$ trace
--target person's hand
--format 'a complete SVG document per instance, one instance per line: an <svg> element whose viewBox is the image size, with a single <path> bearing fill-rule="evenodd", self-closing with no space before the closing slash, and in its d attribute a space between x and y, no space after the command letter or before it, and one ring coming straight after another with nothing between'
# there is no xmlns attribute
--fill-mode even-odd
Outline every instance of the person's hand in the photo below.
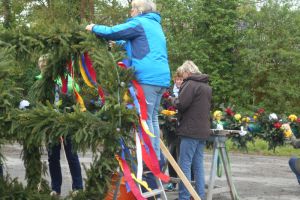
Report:
<svg viewBox="0 0 300 200"><path fill-rule="evenodd" d="M88 25L87 25L85 29L88 31L92 31L92 29L95 24L90 24Z"/></svg>
<svg viewBox="0 0 300 200"><path fill-rule="evenodd" d="M168 99L174 107L175 104L175 100L178 98L171 96L169 96Z"/></svg>
<svg viewBox="0 0 300 200"><path fill-rule="evenodd" d="M109 40L108 43L109 48L113 48L115 46L116 42L111 40Z"/></svg>

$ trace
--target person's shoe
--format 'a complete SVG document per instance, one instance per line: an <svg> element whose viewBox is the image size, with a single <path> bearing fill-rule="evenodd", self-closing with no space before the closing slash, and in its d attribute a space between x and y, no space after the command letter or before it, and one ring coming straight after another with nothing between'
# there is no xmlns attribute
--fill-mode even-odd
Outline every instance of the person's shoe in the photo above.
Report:
<svg viewBox="0 0 300 200"><path fill-rule="evenodd" d="M55 191L51 191L50 196L55 197L56 195L56 197L60 196L60 193L58 193Z"/></svg>
<svg viewBox="0 0 300 200"><path fill-rule="evenodd" d="M71 192L72 197L73 197L77 196L80 191L82 191L82 189L77 189L73 190L72 194Z"/></svg>
<svg viewBox="0 0 300 200"><path fill-rule="evenodd" d="M78 195L79 191L80 190L74 190L71 195L73 196L71 197L74 197Z"/></svg>

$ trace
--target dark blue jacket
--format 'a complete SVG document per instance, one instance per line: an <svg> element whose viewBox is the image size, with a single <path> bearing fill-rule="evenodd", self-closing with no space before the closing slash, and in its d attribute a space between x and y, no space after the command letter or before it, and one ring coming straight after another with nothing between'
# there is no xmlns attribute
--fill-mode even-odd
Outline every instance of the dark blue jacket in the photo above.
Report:
<svg viewBox="0 0 300 200"><path fill-rule="evenodd" d="M132 18L128 19L126 23L121 24L111 27L100 25L95 25L91 31L98 35L109 40L125 40L125 47L128 56L131 61L131 65L134 67L137 80L140 84L145 84L165 87L169 87L170 81L170 71L168 61L166 43L166 39L161 26L161 18L159 14L151 12L151 13L142 14Z"/></svg>

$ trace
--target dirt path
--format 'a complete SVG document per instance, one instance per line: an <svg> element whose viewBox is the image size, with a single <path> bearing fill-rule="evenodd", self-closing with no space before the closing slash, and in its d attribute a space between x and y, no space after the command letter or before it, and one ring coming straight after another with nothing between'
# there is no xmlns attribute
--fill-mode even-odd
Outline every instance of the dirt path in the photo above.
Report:
<svg viewBox="0 0 300 200"><path fill-rule="evenodd" d="M262 156L242 154L230 154L231 164L234 184L241 200L300 200L300 187L298 184L294 175L289 168L288 163L289 157L282 157ZM21 147L18 145L7 145L2 149L3 155L5 155L7 160L5 170L7 172L13 177L19 177L19 180L24 181L24 169L22 161L20 158ZM61 156L64 179L62 190L65 196L71 188L71 180L67 164L63 155ZM206 179L208 182L212 155L210 153L206 153L205 160ZM227 200L231 199L229 193L224 193L212 195L214 200ZM90 152L83 157L81 154L80 159L81 163L88 166L92 159ZM224 174L221 178L217 178L216 183L217 185L226 186L226 180ZM176 192L167 192L168 199L172 200L178 197ZM47 163L47 155L43 155L43 160Z"/></svg>

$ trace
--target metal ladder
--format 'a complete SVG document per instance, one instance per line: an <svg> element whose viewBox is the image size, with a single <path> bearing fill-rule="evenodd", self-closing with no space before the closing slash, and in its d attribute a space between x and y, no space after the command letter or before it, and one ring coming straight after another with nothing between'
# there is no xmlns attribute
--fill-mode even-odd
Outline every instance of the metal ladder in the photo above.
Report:
<svg viewBox="0 0 300 200"><path fill-rule="evenodd" d="M157 189L153 189L151 192L147 191L148 192L142 192L142 189L140 185L139 186L139 187L141 194L144 198L155 197L155 196L160 194L160 198L156 198L156 200L160 200L159 199L163 200L167 200L167 198L166 193L161 180L159 178L155 177L156 182L158 187ZM143 174L143 175L148 174L153 172L150 171L146 171Z"/></svg>

